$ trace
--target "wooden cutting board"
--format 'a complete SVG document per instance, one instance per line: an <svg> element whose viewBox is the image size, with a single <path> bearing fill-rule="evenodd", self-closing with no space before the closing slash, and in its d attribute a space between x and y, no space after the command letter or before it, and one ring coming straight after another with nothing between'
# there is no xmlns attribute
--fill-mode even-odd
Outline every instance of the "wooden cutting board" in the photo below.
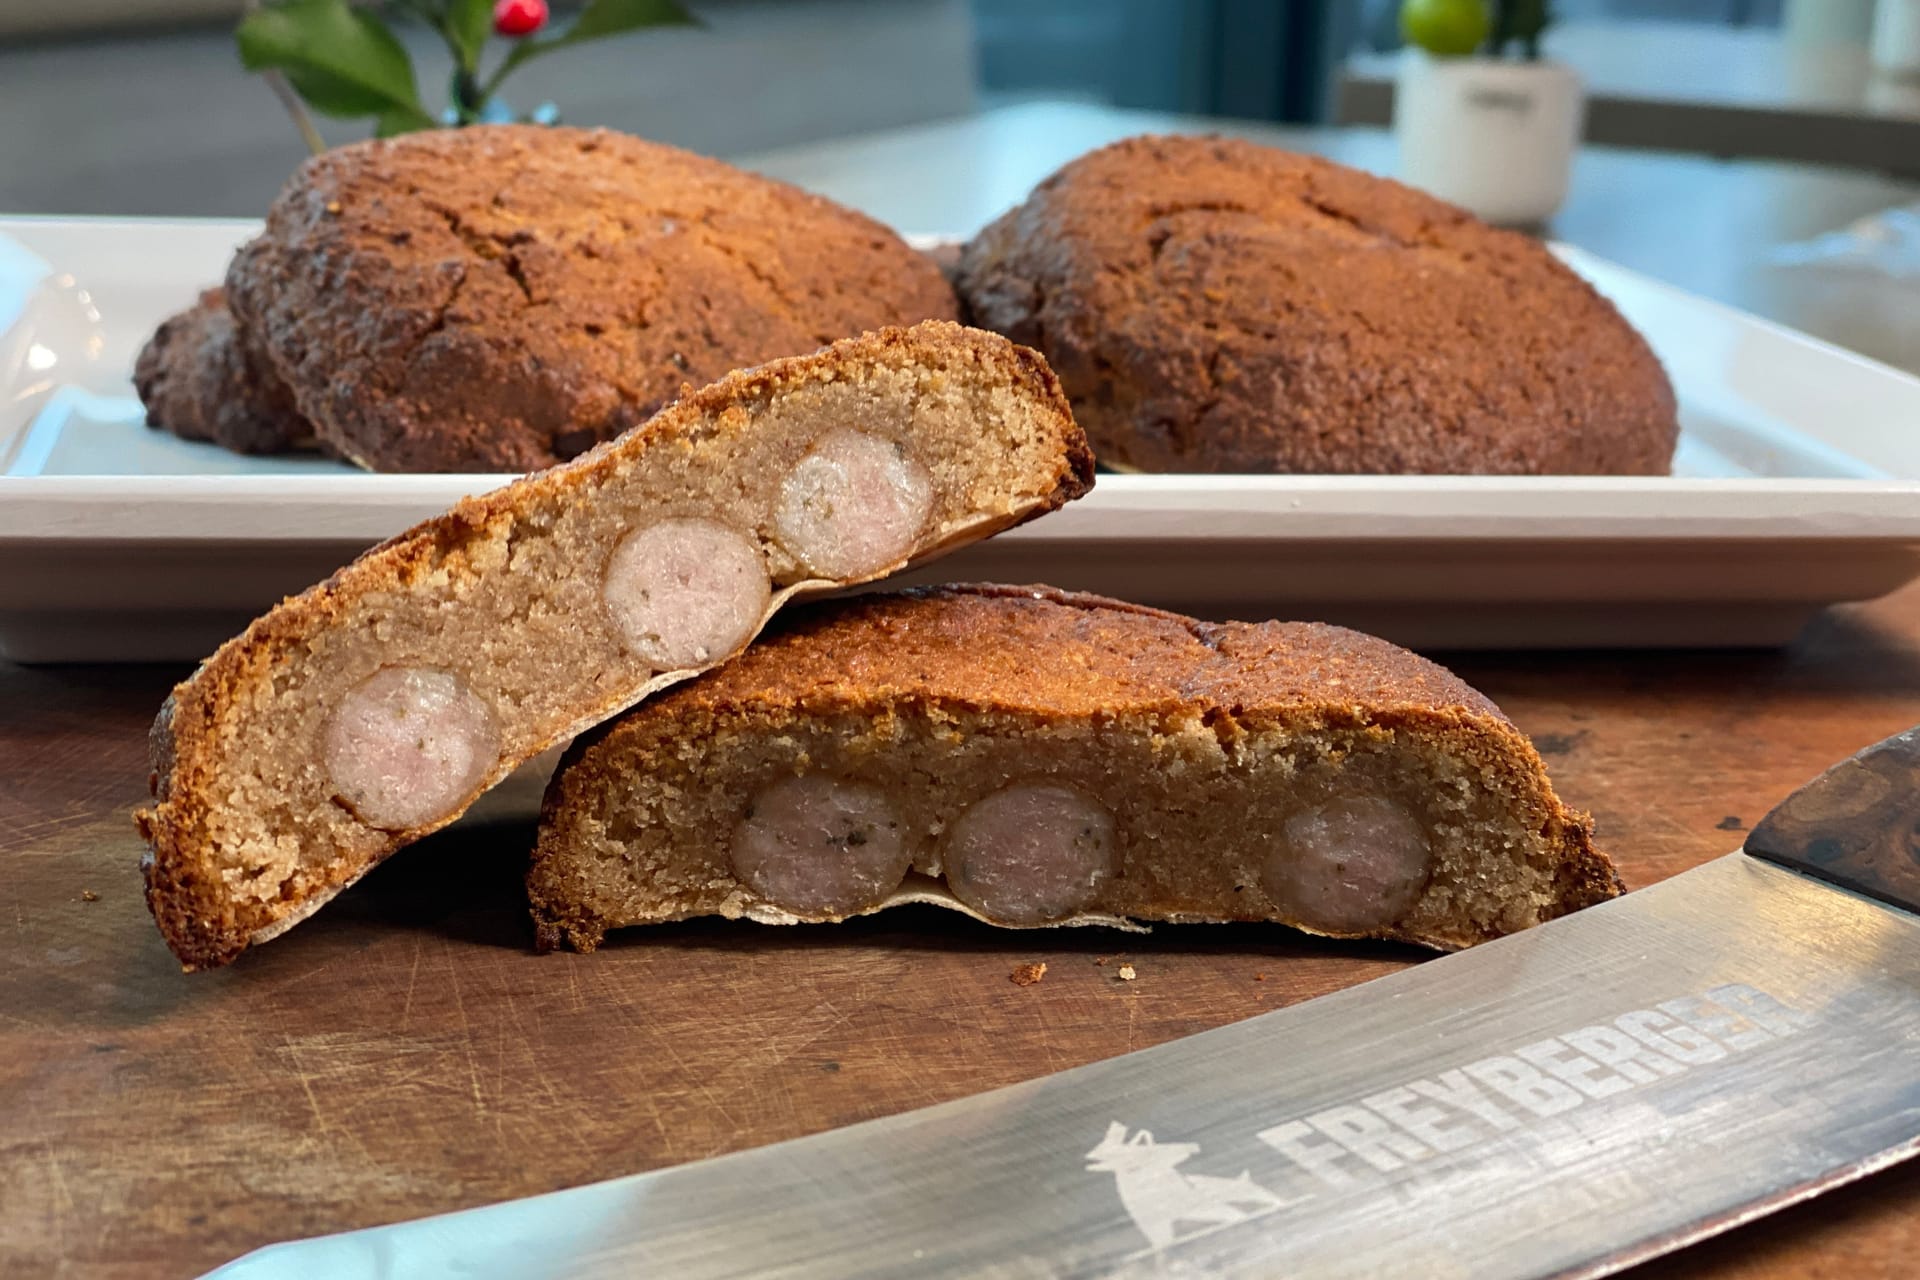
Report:
<svg viewBox="0 0 1920 1280"><path fill-rule="evenodd" d="M709 922L625 932L595 956L532 955L518 877L531 826L507 817L457 828L402 854L301 927L222 972L182 975L145 915L128 812L145 792L145 726L178 671L134 668L0 669L0 1275L189 1276L265 1243L478 1205L752 1146L950 1099L1215 1027L1418 962L1413 949L1320 943L1266 928L1161 928L1146 938L1102 931L1001 932L925 907L833 928L777 928ZM1765 809L1836 759L1920 721L1920 590L1836 613L1786 653L1504 656L1453 663L1535 737L1567 802L1590 809L1631 886L1641 886L1734 848ZM1920 1167L1908 1166L1655 1265L1638 1276L1909 1276L1920 1253ZM1016 986L1014 967L1045 962L1043 981Z"/></svg>

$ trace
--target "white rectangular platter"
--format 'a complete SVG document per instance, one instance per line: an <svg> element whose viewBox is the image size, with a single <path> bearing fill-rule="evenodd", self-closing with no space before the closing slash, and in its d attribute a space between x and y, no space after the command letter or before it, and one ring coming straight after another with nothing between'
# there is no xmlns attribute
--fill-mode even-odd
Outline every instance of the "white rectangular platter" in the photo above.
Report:
<svg viewBox="0 0 1920 1280"><path fill-rule="evenodd" d="M1823 606L1881 595L1920 575L1920 380L1564 248L1561 255L1619 305L1659 351L1681 395L1683 442L1672 478L1109 476L1064 511L918 570L911 579L1050 582L1213 616L1317 618L1363 627L1420 649L1768 645L1786 642ZM198 659L267 605L320 579L364 548L505 476L370 476L322 459L247 459L146 429L128 381L134 356L156 323L222 277L230 251L255 229L248 221L0 219L0 656L23 662Z"/></svg>

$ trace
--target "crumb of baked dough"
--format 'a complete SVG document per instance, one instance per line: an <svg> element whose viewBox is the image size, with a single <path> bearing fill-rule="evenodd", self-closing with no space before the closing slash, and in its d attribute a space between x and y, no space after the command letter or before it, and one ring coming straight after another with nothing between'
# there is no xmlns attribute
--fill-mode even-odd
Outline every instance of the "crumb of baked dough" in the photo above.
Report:
<svg viewBox="0 0 1920 1280"><path fill-rule="evenodd" d="M1030 986L1039 982L1043 979L1048 967L1043 961L1018 965L1010 972L1010 979L1015 985L1023 987Z"/></svg>
<svg viewBox="0 0 1920 1280"><path fill-rule="evenodd" d="M1117 972L1119 978L1124 981L1133 981L1137 976L1135 969L1131 964L1122 964Z"/></svg>
<svg viewBox="0 0 1920 1280"><path fill-rule="evenodd" d="M80 897L83 902L95 902L99 900L99 895L95 892L89 889L82 889Z"/></svg>

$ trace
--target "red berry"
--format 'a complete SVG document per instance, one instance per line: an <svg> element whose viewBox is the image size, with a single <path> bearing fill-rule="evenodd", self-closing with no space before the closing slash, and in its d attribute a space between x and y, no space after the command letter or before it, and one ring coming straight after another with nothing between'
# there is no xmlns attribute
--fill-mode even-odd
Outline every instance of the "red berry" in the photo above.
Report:
<svg viewBox="0 0 1920 1280"><path fill-rule="evenodd" d="M522 37L538 32L546 23L550 14L546 0L496 0L493 10L493 29L497 34L507 37Z"/></svg>

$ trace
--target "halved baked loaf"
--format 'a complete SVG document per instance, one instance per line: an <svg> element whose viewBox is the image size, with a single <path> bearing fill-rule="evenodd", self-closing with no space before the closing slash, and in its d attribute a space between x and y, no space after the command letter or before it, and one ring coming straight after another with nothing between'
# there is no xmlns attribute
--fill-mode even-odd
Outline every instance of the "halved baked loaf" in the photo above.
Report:
<svg viewBox="0 0 1920 1280"><path fill-rule="evenodd" d="M135 817L152 850L145 865L149 905L169 943L189 969L221 964L302 918L393 850L449 822L517 764L660 688L727 659L796 591L862 582L1056 507L1091 487L1091 457L1051 374L1036 353L948 321L842 341L820 352L734 374L669 406L634 432L578 460L473 499L371 551L321 585L272 609L175 689L153 728L153 806Z"/></svg>
<svg viewBox="0 0 1920 1280"><path fill-rule="evenodd" d="M1320 934L1400 939L1444 949L1464 947L1617 895L1622 888L1611 864L1591 847L1589 819L1559 803L1536 751L1489 701L1440 667L1373 637L1317 623L1212 624L1105 599L1038 588L971 586L866 596L809 609L724 668L651 701L576 742L549 786L528 886L540 943L593 950L608 928L708 914L781 922L836 920L907 900L937 901L1001 925L1159 921L1278 921Z"/></svg>

